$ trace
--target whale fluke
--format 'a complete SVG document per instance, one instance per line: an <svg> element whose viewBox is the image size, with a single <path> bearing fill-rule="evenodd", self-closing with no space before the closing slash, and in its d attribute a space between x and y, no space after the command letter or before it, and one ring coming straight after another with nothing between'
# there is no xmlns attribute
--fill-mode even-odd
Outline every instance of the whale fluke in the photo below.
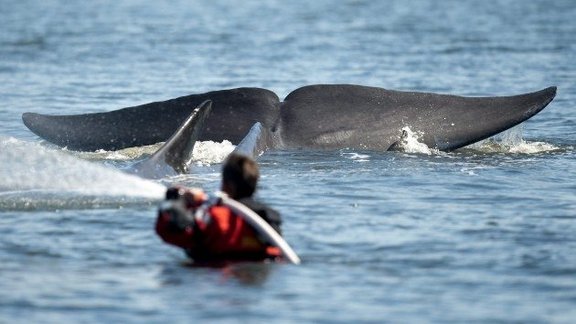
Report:
<svg viewBox="0 0 576 324"><path fill-rule="evenodd" d="M256 122L260 122L261 133L269 137L267 149L296 148L326 149L353 148L385 151L392 148L401 138L403 128L407 127L419 135L419 140L431 148L450 151L487 138L523 122L545 108L555 97L557 87L551 87L535 92L512 96L486 97L468 97L431 93L398 91L366 86L341 84L337 85L312 85L293 90L282 103L272 91L256 88L243 88L215 91L101 113L61 116L52 116L25 112L22 117L26 126L39 136L55 144L75 150L112 150L133 146L153 144L168 139L198 104L206 100L212 100L212 112L205 122L205 129L198 139L217 141L229 140L234 144L240 143Z"/></svg>
<svg viewBox="0 0 576 324"><path fill-rule="evenodd" d="M24 124L33 132L40 137L59 146L78 151L117 150L129 147L148 145L166 141L180 126L198 105L207 100L212 100L212 112L206 122L206 128L200 136L199 141L210 140L220 142L227 139L234 144L239 143L255 122L259 121L266 126L272 125L278 114L279 99L274 93L268 90L256 88L238 88L190 95L159 102L155 102L108 112L72 115L48 115L33 113L24 113L22 117Z"/></svg>
<svg viewBox="0 0 576 324"><path fill-rule="evenodd" d="M536 92L516 96L498 97L467 97L429 93L396 91L379 88L353 85L314 85L298 89L288 95L281 106L277 128L283 146L291 148L359 148L385 151L401 139L402 128L408 127L414 132L422 135L419 139L431 148L443 150L453 150L489 137L523 122L545 108L552 100L556 93L556 87L552 87Z"/></svg>

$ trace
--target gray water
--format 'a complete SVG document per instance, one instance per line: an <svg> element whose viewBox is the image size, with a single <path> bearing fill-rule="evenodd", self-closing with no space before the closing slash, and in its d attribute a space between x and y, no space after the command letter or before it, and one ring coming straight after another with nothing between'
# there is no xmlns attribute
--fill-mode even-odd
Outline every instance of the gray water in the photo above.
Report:
<svg viewBox="0 0 576 324"><path fill-rule="evenodd" d="M576 111L576 1L325 1L66 1L0 0L0 322L81 323L124 322L356 322L498 322L573 323L576 319ZM229 146L212 142L198 157L190 175L150 182L122 174L117 170L150 152L143 148L117 152L79 153L62 150L40 140L22 125L21 113L28 111L56 114L98 112L210 90L246 86L267 87L283 97L297 87L316 83L352 83L402 90L415 90L477 96L522 94L556 84L559 93L548 108L502 138L451 153L417 150L389 153L343 149L336 151L273 151L259 158L262 176L259 197L283 213L285 237L302 258L303 264L240 264L225 268L190 267L181 251L161 243L153 231L156 207L164 185L179 183L217 190L220 162Z"/></svg>

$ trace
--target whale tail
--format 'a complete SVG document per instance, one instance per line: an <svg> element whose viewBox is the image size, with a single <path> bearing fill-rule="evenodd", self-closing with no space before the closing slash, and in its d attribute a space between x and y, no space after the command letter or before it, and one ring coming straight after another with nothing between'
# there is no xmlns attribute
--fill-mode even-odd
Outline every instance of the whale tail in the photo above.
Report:
<svg viewBox="0 0 576 324"><path fill-rule="evenodd" d="M266 89L254 88L237 88L189 95L163 101L153 102L106 112L71 115L50 115L26 112L22 116L23 123L34 133L40 137L59 146L78 151L117 150L129 147L148 145L166 141L186 119L196 107L207 100L212 101L212 111L206 122L206 127L198 140L221 142L225 139L237 144L256 121L260 121L264 125L271 125L277 118L279 107L279 100L276 94Z"/></svg>
<svg viewBox="0 0 576 324"><path fill-rule="evenodd" d="M35 133L48 141L73 150L119 149L125 147L147 145L163 141L170 137L189 115L192 108L207 99L213 101L213 111L205 122L206 127L199 140L221 141L227 139L236 144L253 132L248 130L258 121L262 124L252 131L262 137L251 145L245 144L241 146L287 149L330 149L353 148L383 151L395 148L401 139L402 129L408 127L419 136L419 140L429 147L445 151L451 151L487 138L514 126L530 118L546 107L556 95L556 87L551 87L535 92L512 96L482 97L467 97L432 93L397 91L357 85L311 85L294 90L281 103L275 94L268 90L255 88L240 88L193 95L102 113L60 116L25 113L22 117L26 126ZM253 151L248 155L261 154Z"/></svg>
<svg viewBox="0 0 576 324"><path fill-rule="evenodd" d="M402 129L408 127L414 132L421 135L421 141L429 147L445 151L450 151L487 138L514 126L530 118L546 107L556 95L556 87L551 87L535 92L512 96L488 97L468 97L430 93L397 91L380 88L352 85L314 85L300 88L289 94L281 105L280 116L277 127L284 147L337 149L343 147L369 149L383 151L395 149L402 136Z"/></svg>
<svg viewBox="0 0 576 324"><path fill-rule="evenodd" d="M166 142L150 157L133 165L130 172L134 173L146 178L159 178L171 174L187 173L192 160L193 148L205 128L206 121L212 110L212 101L206 100L193 110L189 116Z"/></svg>

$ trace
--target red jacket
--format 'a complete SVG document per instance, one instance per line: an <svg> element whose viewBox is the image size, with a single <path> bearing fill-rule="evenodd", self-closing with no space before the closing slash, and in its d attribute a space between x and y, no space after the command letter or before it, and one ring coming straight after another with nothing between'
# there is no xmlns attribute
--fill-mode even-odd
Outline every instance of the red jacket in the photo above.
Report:
<svg viewBox="0 0 576 324"><path fill-rule="evenodd" d="M176 220L174 214L166 210L160 210L156 224L156 232L167 243L183 248L190 257L198 261L225 260L263 260L280 256L280 250L265 243L261 240L255 230L239 216L226 206L216 204L208 207L202 217L192 217L192 213L197 210L191 210L187 221Z"/></svg>

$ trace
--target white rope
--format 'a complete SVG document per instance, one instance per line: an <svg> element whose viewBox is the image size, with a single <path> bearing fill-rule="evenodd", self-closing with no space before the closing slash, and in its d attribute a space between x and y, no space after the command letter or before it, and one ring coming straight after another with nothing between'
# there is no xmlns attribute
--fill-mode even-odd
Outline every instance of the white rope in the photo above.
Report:
<svg viewBox="0 0 576 324"><path fill-rule="evenodd" d="M253 211L241 203L229 197L224 192L217 192L216 196L221 199L224 204L232 208L236 213L240 215L251 225L267 239L281 250L284 257L293 264L300 264L301 260L295 252L281 236L263 219Z"/></svg>

